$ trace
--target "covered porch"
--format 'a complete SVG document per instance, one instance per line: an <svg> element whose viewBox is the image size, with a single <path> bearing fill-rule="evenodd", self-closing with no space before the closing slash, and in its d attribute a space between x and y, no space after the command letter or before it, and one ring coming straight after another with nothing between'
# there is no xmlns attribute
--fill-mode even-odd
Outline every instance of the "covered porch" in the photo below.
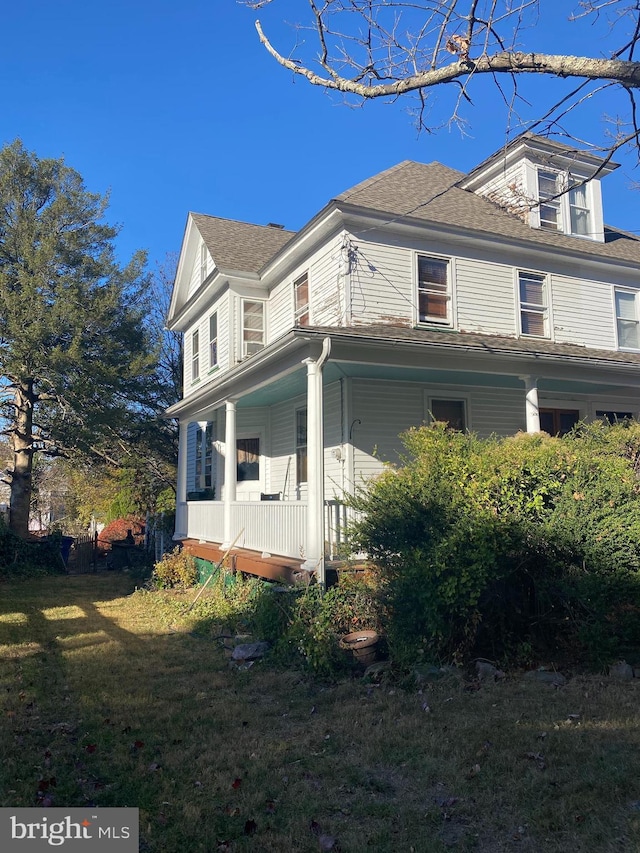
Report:
<svg viewBox="0 0 640 853"><path fill-rule="evenodd" d="M274 561L288 570L313 573L324 583L326 563L339 555L348 514L342 500L383 468L384 461L397 462L402 451L399 433L445 411L460 427L482 435L564 430L575 422L605 416L637 416L640 409L640 358L635 354L588 350L579 346L385 326L350 329L298 329L241 363L223 378L171 408L181 418L176 539L209 551L224 550L240 534L238 547L264 568L251 572L272 577ZM189 442L189 430L195 426L198 438Z"/></svg>

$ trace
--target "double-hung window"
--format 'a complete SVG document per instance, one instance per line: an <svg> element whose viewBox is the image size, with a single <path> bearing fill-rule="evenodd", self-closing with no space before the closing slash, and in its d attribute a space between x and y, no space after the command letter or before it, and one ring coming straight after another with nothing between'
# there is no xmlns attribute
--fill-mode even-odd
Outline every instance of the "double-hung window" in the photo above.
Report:
<svg viewBox="0 0 640 853"><path fill-rule="evenodd" d="M309 286L308 273L306 272L294 281L295 315L295 325L302 326L308 326L310 321L309 308Z"/></svg>
<svg viewBox="0 0 640 853"><path fill-rule="evenodd" d="M615 290L615 301L618 347L628 349L636 349L640 348L640 338L638 308L638 294L631 291Z"/></svg>
<svg viewBox="0 0 640 853"><path fill-rule="evenodd" d="M265 341L265 329L264 302L255 300L244 299L242 303L242 357L246 357L255 353L264 347Z"/></svg>
<svg viewBox="0 0 640 853"><path fill-rule="evenodd" d="M449 261L422 255L418 255L418 322L423 323L429 323L450 324L451 320L449 282Z"/></svg>
<svg viewBox="0 0 640 853"><path fill-rule="evenodd" d="M191 381L193 382L199 379L200 373L199 333L199 330L195 330L192 334L191 339Z"/></svg>
<svg viewBox="0 0 640 853"><path fill-rule="evenodd" d="M209 370L218 366L218 332L217 313L210 314L209 323Z"/></svg>
<svg viewBox="0 0 640 853"><path fill-rule="evenodd" d="M562 230L561 203L559 194L563 191L560 184L560 174L553 172L538 170L538 198L540 202L539 209L540 227L549 230Z"/></svg>
<svg viewBox="0 0 640 853"><path fill-rule="evenodd" d="M549 332L546 279L545 275L526 271L518 271L518 278L520 322L520 331L523 336L542 337L549 337Z"/></svg>
<svg viewBox="0 0 640 853"><path fill-rule="evenodd" d="M212 488L213 482L213 433L214 427L213 423L207 423L205 430L200 427L197 429L196 436L195 481L195 490Z"/></svg>
<svg viewBox="0 0 640 853"><path fill-rule="evenodd" d="M587 185L583 184L569 190L568 197L569 210L571 229L571 234L582 236L591 236L591 218L587 194Z"/></svg>

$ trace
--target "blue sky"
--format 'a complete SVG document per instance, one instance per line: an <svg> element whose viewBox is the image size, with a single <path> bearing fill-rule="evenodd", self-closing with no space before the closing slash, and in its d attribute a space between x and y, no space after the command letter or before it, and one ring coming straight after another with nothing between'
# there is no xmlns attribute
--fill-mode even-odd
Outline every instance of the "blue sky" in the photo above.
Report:
<svg viewBox="0 0 640 853"><path fill-rule="evenodd" d="M188 210L260 223L277 222L296 230L332 197L363 179L402 160L437 161L467 171L499 147L504 140L505 119L492 89L485 85L474 96L469 137L455 129L418 135L408 111L414 102L372 103L353 109L279 67L259 44L253 25L256 13L232 0L114 0L99 5L88 0L22 0L3 9L3 46L0 55L0 144L19 138L41 157L62 157L82 174L89 190L112 193L108 221L122 224L118 247L124 261L136 248L147 248L152 264L179 249ZM640 179L631 159L617 158L623 167L604 181L605 218L610 225L640 231L640 195L628 188ZM553 5L558 15L555 26L545 29L545 48L575 52L597 37L592 29L585 34L564 20L577 3L560 0ZM278 0L259 15L274 42L286 51L294 39L284 20L297 20L306 8L305 0ZM587 137L601 119L602 105L592 105L583 114L580 132ZM544 95L546 83L527 80L522 91L533 100Z"/></svg>

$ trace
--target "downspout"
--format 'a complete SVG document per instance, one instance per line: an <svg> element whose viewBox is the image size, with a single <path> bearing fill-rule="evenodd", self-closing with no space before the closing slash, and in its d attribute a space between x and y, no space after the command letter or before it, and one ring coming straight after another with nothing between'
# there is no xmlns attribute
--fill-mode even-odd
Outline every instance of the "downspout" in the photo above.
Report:
<svg viewBox="0 0 640 853"><path fill-rule="evenodd" d="M304 359L307 366L308 462L307 552L302 568L310 572L315 571L318 582L323 589L326 584L326 578L324 560L325 536L324 477L324 435L323 412L323 369L331 350L331 339L327 336L323 341L321 354L317 360Z"/></svg>

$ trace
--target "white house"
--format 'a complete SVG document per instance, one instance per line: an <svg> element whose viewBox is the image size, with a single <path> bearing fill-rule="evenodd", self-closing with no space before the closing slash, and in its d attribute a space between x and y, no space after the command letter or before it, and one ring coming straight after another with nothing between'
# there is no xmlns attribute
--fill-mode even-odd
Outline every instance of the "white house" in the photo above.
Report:
<svg viewBox="0 0 640 853"><path fill-rule="evenodd" d="M184 334L184 395L167 413L180 423L176 537L211 561L243 531L238 544L256 561L247 570L275 577L283 566L302 566L324 580L324 560L334 553L344 515L341 499L399 455L401 431L434 418L483 436L524 430L562 433L580 419L638 416L640 408L640 238L603 225L601 182L616 166L556 142L525 133L466 175L438 163L402 162L331 199L298 233L197 214L189 214L167 326Z"/></svg>

